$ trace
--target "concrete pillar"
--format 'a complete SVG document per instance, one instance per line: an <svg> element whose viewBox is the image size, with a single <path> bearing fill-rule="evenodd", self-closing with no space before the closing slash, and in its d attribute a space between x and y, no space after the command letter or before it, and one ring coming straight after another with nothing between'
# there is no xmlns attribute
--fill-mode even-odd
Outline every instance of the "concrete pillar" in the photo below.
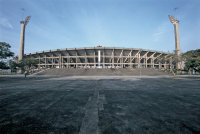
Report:
<svg viewBox="0 0 200 134"><path fill-rule="evenodd" d="M59 68L61 68L61 64L62 60L61 62L62 57L61 59L61 54L59 54Z"/></svg>
<svg viewBox="0 0 200 134"><path fill-rule="evenodd" d="M164 65L164 69L167 69L167 66L165 61Z"/></svg>
<svg viewBox="0 0 200 134"><path fill-rule="evenodd" d="M65 68L63 67L64 59L62 55L61 62L62 60L61 64L61 68Z"/></svg>
<svg viewBox="0 0 200 134"><path fill-rule="evenodd" d="M38 68L40 68L40 63L41 65L40 61L41 59L40 58L40 54L39 56L39 61Z"/></svg>
<svg viewBox="0 0 200 134"><path fill-rule="evenodd" d="M159 62L159 69L161 69L161 62Z"/></svg>
<svg viewBox="0 0 200 134"><path fill-rule="evenodd" d="M47 59L45 54L45 69L47 66Z"/></svg>
<svg viewBox="0 0 200 134"><path fill-rule="evenodd" d="M153 68L155 68L154 63L154 58L152 58L152 64Z"/></svg>
<svg viewBox="0 0 200 134"><path fill-rule="evenodd" d="M77 51L76 53L76 62L75 67L78 68L78 64L77 66L78 61L77 60L78 60L77 55Z"/></svg>
<svg viewBox="0 0 200 134"><path fill-rule="evenodd" d="M103 50L103 68L105 68L105 52Z"/></svg>
<svg viewBox="0 0 200 134"><path fill-rule="evenodd" d="M67 68L69 68L70 64L70 58L68 54L67 59Z"/></svg>
<svg viewBox="0 0 200 134"><path fill-rule="evenodd" d="M167 61L167 56L165 56L164 59L164 69L167 69L167 64L166 59Z"/></svg>
<svg viewBox="0 0 200 134"><path fill-rule="evenodd" d="M96 69L96 60L95 51L94 54L94 66Z"/></svg>
<svg viewBox="0 0 200 134"><path fill-rule="evenodd" d="M101 52L102 51L98 50L98 68L101 68Z"/></svg>
<svg viewBox="0 0 200 134"><path fill-rule="evenodd" d="M179 60L181 60L180 57L181 55L180 50L180 46L179 31L179 20L176 20L173 16L169 15L168 15L171 22L174 26L175 39L175 43L176 53L178 60L176 64L176 68L178 69L182 69L181 61Z"/></svg>
<svg viewBox="0 0 200 134"><path fill-rule="evenodd" d="M120 64L121 68L124 68L124 57L123 59L124 54L123 49L121 53Z"/></svg>
<svg viewBox="0 0 200 134"><path fill-rule="evenodd" d="M179 23L178 22L174 24L175 39L175 43L176 53L178 60L176 64L176 68L178 69L182 69L182 65L180 59L181 54L180 49L180 45L179 30Z"/></svg>
<svg viewBox="0 0 200 134"><path fill-rule="evenodd" d="M85 52L85 67L87 67L87 58L86 49Z"/></svg>
<svg viewBox="0 0 200 134"><path fill-rule="evenodd" d="M114 57L113 55L112 62L112 68L114 68Z"/></svg>
<svg viewBox="0 0 200 134"><path fill-rule="evenodd" d="M52 68L54 64L53 65L54 62L53 55L52 53Z"/></svg>
<svg viewBox="0 0 200 134"><path fill-rule="evenodd" d="M179 23L175 23L174 25L175 37L175 44L176 52L177 56L180 56L181 52L180 54L180 44L179 31Z"/></svg>
<svg viewBox="0 0 200 134"><path fill-rule="evenodd" d="M140 53L138 53L138 68L141 68L140 63Z"/></svg>
<svg viewBox="0 0 200 134"><path fill-rule="evenodd" d="M130 62L130 68L132 68L132 61L131 56L132 58L132 53L130 53L129 61L130 59L129 64Z"/></svg>
<svg viewBox="0 0 200 134"><path fill-rule="evenodd" d="M170 57L170 61L169 66L171 72L173 68L172 64L173 66L172 61L172 57Z"/></svg>
<svg viewBox="0 0 200 134"><path fill-rule="evenodd" d="M145 58L145 68L147 68L147 55Z"/></svg>
<svg viewBox="0 0 200 134"><path fill-rule="evenodd" d="M20 24L21 24L21 28L20 41L20 45L19 52L18 61L22 60L24 55L24 48L25 34L25 26L24 21L21 21Z"/></svg>
<svg viewBox="0 0 200 134"><path fill-rule="evenodd" d="M113 48L112 57L112 68L114 68L114 50Z"/></svg>

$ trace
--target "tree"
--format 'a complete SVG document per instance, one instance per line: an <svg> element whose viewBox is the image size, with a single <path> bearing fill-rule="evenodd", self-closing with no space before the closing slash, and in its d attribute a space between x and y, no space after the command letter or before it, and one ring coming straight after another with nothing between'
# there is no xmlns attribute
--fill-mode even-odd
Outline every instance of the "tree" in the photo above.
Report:
<svg viewBox="0 0 200 134"><path fill-rule="evenodd" d="M0 42L0 59L6 59L13 56L14 54L14 53L10 51L11 46L7 43L3 42Z"/></svg>
<svg viewBox="0 0 200 134"><path fill-rule="evenodd" d="M187 52L183 54L184 60L185 58L185 69L188 70L194 70L200 72L200 49L195 50L187 51Z"/></svg>
<svg viewBox="0 0 200 134"><path fill-rule="evenodd" d="M33 58L25 58L20 61L18 66L21 67L22 70L26 70L27 71L31 69L32 69L37 66L38 62L38 60Z"/></svg>
<svg viewBox="0 0 200 134"><path fill-rule="evenodd" d="M5 62L1 61L0 62L0 69L9 69L9 68Z"/></svg>
<svg viewBox="0 0 200 134"><path fill-rule="evenodd" d="M185 66L186 70L193 69L196 71L200 71L200 57L198 58L192 58L188 59L185 63Z"/></svg>
<svg viewBox="0 0 200 134"><path fill-rule="evenodd" d="M13 60L9 60L9 66L12 72L15 72L17 68L18 66L19 68L19 64L15 61Z"/></svg>
<svg viewBox="0 0 200 134"><path fill-rule="evenodd" d="M8 43L4 42L0 42L0 68L3 69L7 69L8 67L5 61L6 59L11 57L14 56L14 55L13 51L12 53L10 49L11 47Z"/></svg>

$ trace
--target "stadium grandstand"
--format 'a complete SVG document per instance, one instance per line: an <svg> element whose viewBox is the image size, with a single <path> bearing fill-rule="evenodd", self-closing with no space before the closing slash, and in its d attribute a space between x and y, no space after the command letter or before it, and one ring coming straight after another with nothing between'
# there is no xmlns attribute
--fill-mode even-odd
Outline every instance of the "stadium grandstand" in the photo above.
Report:
<svg viewBox="0 0 200 134"><path fill-rule="evenodd" d="M172 55L173 54L164 52L148 50L142 49L128 48L106 47L99 46L95 47L75 48L58 49L38 52L26 54L25 53L24 58L34 58L38 60L38 68L146 68L165 69L169 69L174 67L172 63Z"/></svg>

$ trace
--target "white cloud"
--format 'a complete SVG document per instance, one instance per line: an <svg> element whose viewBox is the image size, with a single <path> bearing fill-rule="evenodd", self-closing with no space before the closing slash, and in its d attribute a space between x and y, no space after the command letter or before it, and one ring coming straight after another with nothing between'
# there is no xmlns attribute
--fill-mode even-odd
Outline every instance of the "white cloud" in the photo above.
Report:
<svg viewBox="0 0 200 134"><path fill-rule="evenodd" d="M157 32L153 34L153 41L157 42L158 41L159 41L162 36L162 34L165 32L160 32L162 31L158 32Z"/></svg>
<svg viewBox="0 0 200 134"><path fill-rule="evenodd" d="M159 26L157 28L155 32L152 36L153 36L153 41L157 42L161 40L162 40L162 39L166 33L169 27L168 24L168 22L165 22L163 23Z"/></svg>
<svg viewBox="0 0 200 134"><path fill-rule="evenodd" d="M13 28L12 24L7 20L9 19L4 18L0 18L0 25L7 28L13 29Z"/></svg>

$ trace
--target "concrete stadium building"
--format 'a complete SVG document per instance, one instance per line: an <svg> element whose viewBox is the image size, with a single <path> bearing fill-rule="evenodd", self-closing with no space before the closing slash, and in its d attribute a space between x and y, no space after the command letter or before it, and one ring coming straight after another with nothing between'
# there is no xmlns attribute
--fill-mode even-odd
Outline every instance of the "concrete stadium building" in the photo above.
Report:
<svg viewBox="0 0 200 134"><path fill-rule="evenodd" d="M24 58L34 58L39 61L38 68L128 68L149 68L166 69L170 69L174 68L181 69L182 67L181 54L180 49L179 30L178 26L180 22L173 17L174 16L169 15L170 20L174 26L175 34L175 38L176 58L170 53L163 52L143 49L127 48L105 47L99 46L95 47L77 48L72 48L60 49L45 51L38 52L26 54L24 54L25 29L31 17L32 16L27 16L26 19L20 22L21 26L20 47L19 51L19 55L17 58L18 62Z"/></svg>
<svg viewBox="0 0 200 134"><path fill-rule="evenodd" d="M39 61L38 68L150 68L165 69L169 69L173 67L172 60L172 54L158 51L147 50L143 49L128 48L106 47L96 46L98 47L73 48L59 49L54 50L44 51L26 54L25 53L24 58L34 58L38 60Z"/></svg>

